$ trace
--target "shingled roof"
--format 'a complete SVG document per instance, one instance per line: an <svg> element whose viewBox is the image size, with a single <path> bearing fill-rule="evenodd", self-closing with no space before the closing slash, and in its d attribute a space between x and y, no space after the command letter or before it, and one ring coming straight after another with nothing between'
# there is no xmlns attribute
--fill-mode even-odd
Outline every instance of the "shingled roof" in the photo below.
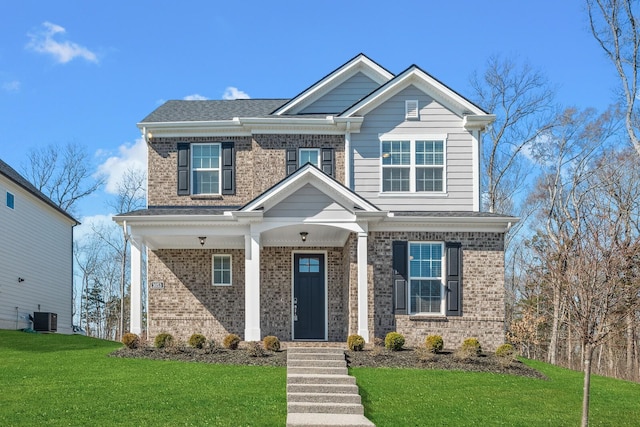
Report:
<svg viewBox="0 0 640 427"><path fill-rule="evenodd" d="M203 121L230 120L236 117L267 117L275 110L290 100L288 99L237 99L235 100L187 100L172 100L168 101L159 107L141 121L141 123L176 122Z"/></svg>
<svg viewBox="0 0 640 427"><path fill-rule="evenodd" d="M32 184L16 171L6 163L0 159L0 175L3 175L45 203L73 221L76 225L80 223L64 210L54 203L53 201L40 191Z"/></svg>

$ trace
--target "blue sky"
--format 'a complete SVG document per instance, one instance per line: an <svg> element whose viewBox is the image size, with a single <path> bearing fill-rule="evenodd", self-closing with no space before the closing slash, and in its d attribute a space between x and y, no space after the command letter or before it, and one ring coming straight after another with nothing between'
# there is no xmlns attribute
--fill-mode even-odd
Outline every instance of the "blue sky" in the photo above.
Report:
<svg viewBox="0 0 640 427"><path fill-rule="evenodd" d="M226 91L255 98L292 97L360 52L397 74L414 63L462 94L470 96L469 77L475 70L481 70L490 54L517 55L545 73L558 90L558 101L566 106L605 108L613 100L617 80L613 70L589 32L583 0L516 1L512 0L440 2L430 1L269 1L104 1L3 1L0 17L0 157L20 172L30 149L54 143L77 142L87 147L97 172L102 171L111 184L128 165L143 164L145 151L135 124L167 99L223 99ZM109 191L108 186L79 206L78 219L111 214L104 203Z"/></svg>

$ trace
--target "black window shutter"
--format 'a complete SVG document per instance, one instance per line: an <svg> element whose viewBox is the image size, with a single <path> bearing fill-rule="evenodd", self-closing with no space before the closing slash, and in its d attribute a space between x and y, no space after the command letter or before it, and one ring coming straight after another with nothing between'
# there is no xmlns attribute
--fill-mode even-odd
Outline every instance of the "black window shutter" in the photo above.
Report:
<svg viewBox="0 0 640 427"><path fill-rule="evenodd" d="M334 178L334 148L323 148L321 151L321 168L324 173Z"/></svg>
<svg viewBox="0 0 640 427"><path fill-rule="evenodd" d="M445 242L446 254L446 316L462 316L462 250L461 243L457 242Z"/></svg>
<svg viewBox="0 0 640 427"><path fill-rule="evenodd" d="M408 302L408 245L406 241L395 241L392 243L393 287L393 300L395 314L407 314L408 310L407 306Z"/></svg>
<svg viewBox="0 0 640 427"><path fill-rule="evenodd" d="M297 149L287 149L286 152L286 171L287 175L289 175L296 171L298 169L297 154Z"/></svg>
<svg viewBox="0 0 640 427"><path fill-rule="evenodd" d="M221 166L222 182L222 188L221 193L224 195L231 195L235 194L235 155L234 142L222 142L221 146L222 152L222 162Z"/></svg>
<svg viewBox="0 0 640 427"><path fill-rule="evenodd" d="M190 143L177 143L177 191L178 195L190 195L190 190Z"/></svg>

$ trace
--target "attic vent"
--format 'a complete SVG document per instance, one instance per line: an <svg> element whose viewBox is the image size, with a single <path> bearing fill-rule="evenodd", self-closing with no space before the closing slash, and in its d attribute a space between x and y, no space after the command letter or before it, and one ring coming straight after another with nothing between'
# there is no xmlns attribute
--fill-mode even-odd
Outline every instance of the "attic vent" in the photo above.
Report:
<svg viewBox="0 0 640 427"><path fill-rule="evenodd" d="M418 100L406 100L405 102L406 114L406 119L419 119Z"/></svg>

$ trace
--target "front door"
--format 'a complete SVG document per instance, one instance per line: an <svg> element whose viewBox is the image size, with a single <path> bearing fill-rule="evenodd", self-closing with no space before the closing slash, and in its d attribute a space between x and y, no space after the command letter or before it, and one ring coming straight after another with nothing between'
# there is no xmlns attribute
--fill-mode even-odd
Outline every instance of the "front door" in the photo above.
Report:
<svg viewBox="0 0 640 427"><path fill-rule="evenodd" d="M294 254L294 275L293 308L294 323L293 330L293 338L297 340L324 340L326 328L325 287L324 254L308 254Z"/></svg>

